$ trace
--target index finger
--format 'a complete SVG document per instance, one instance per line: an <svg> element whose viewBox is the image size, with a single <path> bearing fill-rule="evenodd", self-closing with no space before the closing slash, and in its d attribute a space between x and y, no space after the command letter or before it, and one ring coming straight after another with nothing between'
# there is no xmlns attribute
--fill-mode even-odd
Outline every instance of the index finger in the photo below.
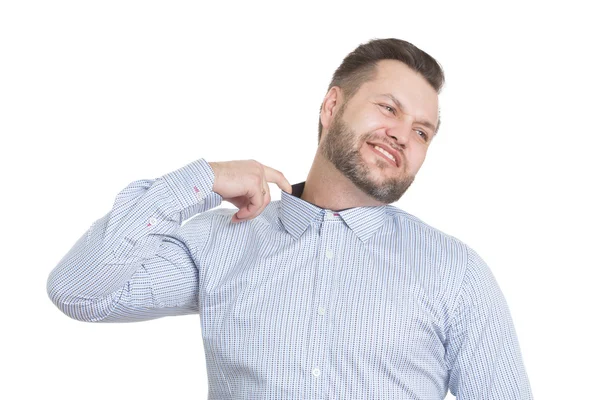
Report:
<svg viewBox="0 0 600 400"><path fill-rule="evenodd" d="M271 182L277 184L278 187L283 190L290 194L292 193L292 188L289 182L281 172L273 168L263 165L265 173L265 177L267 182Z"/></svg>

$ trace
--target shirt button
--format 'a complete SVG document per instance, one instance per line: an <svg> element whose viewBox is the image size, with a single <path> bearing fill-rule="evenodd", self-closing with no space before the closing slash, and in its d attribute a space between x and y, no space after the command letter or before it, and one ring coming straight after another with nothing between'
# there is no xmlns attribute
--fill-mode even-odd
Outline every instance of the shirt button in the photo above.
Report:
<svg viewBox="0 0 600 400"><path fill-rule="evenodd" d="M200 204L203 204L204 203L203 194L200 192L196 192L196 196L197 198L200 202Z"/></svg>
<svg viewBox="0 0 600 400"><path fill-rule="evenodd" d="M334 255L333 251L329 249L327 249L326 252L326 256L328 259L332 259Z"/></svg>
<svg viewBox="0 0 600 400"><path fill-rule="evenodd" d="M320 369L319 368L315 368L312 370L312 374L316 377L319 377L321 373Z"/></svg>
<svg viewBox="0 0 600 400"><path fill-rule="evenodd" d="M153 217L151 217L148 222L152 225L155 225L157 223L157 219Z"/></svg>
<svg viewBox="0 0 600 400"><path fill-rule="evenodd" d="M321 306L318 308L318 312L320 315L324 315L325 313L325 308Z"/></svg>

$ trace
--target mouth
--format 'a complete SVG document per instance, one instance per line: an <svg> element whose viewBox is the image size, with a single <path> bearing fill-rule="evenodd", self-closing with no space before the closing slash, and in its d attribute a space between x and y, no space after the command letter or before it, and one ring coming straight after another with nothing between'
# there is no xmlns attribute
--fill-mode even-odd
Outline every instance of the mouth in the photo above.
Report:
<svg viewBox="0 0 600 400"><path fill-rule="evenodd" d="M400 167L400 162L399 157L397 152L393 150L388 148L387 146L383 146L378 144L370 143L367 142L372 151L384 159L388 162L395 167Z"/></svg>

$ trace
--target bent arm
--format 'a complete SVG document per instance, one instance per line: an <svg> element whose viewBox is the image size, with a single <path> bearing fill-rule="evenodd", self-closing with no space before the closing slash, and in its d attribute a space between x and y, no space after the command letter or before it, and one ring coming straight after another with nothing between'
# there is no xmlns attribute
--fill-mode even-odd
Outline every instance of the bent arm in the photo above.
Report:
<svg viewBox="0 0 600 400"><path fill-rule="evenodd" d="M197 294L199 271L193 260L193 255L202 250L210 234L210 215L201 215L192 232L187 223L182 227L182 222L197 214L218 206L222 200L221 196L212 191L214 180L214 172L205 160L199 159L179 169L154 180L137 180L131 183L117 195L112 208L105 216L95 221L49 274L47 288L48 296L62 312L74 319L90 322L130 322L152 319L170 315L180 315L198 312Z"/></svg>

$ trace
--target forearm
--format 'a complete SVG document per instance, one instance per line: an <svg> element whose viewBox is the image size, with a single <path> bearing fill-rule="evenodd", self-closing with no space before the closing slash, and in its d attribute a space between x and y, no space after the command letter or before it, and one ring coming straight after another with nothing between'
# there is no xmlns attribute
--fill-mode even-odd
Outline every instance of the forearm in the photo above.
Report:
<svg viewBox="0 0 600 400"><path fill-rule="evenodd" d="M49 297L67 316L84 321L102 321L112 313L138 307L142 309L151 307L152 297L151 277L143 264L153 259L164 240L169 238L180 229L182 222L196 214L217 206L221 201L221 197L212 191L214 175L205 160L197 160L179 169L154 180L138 180L131 183L117 195L112 208L105 216L95 221L52 271L48 277L47 288Z"/></svg>

